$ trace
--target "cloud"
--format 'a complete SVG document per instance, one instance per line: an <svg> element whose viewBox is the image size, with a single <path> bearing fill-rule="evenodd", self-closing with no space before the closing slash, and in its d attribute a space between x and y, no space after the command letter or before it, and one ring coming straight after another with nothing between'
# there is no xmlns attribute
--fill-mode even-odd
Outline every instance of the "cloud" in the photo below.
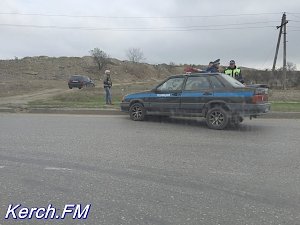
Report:
<svg viewBox="0 0 300 225"><path fill-rule="evenodd" d="M300 32L290 30L300 29L300 14L292 14L300 11L300 2L296 0L285 2L267 0L239 1L232 0L224 1L219 0L205 1L192 0L188 1L171 0L161 1L156 0L148 1L130 0L119 1L115 0L105 1L92 0L88 1L55 0L49 1L27 0L5 0L0 2L1 12L7 12L76 15L96 15L104 17L68 17L9 15L0 14L1 26L1 34L0 39L2 46L0 58L9 58L39 55L60 56L80 56L87 55L89 50L95 47L99 47L115 58L125 59L125 50L131 47L138 47L142 49L148 62L153 63L168 62L206 64L212 59L221 58L223 64L227 64L230 59L235 59L240 65L251 66L259 68L271 66L278 34L275 26L279 25L282 11L286 11L289 20L288 29L288 60L293 62L300 66L300 49L299 40ZM56 28L7 27L2 24L36 25L41 26L56 26ZM108 28L105 30L56 29L60 27L81 27ZM238 16L216 16L229 14L241 14ZM150 31L136 31L140 29L150 29ZM201 16L199 17L180 17L182 16ZM244 14L261 14L259 15L242 15ZM181 31L185 29L190 29L190 31ZM237 29L227 29L233 27Z"/></svg>

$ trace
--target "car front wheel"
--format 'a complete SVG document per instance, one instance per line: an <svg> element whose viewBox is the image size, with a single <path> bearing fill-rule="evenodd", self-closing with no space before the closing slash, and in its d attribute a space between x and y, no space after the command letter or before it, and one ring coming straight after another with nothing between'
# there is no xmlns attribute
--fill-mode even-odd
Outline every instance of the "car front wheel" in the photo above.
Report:
<svg viewBox="0 0 300 225"><path fill-rule="evenodd" d="M145 116L146 112L144 106L140 103L134 103L130 108L129 113L130 111L130 118L135 121L141 121L145 119Z"/></svg>
<svg viewBox="0 0 300 225"><path fill-rule="evenodd" d="M229 120L228 118L228 114L223 108L219 107L215 107L211 109L207 112L206 118L206 122L209 128L214 129L221 130L225 128L228 124Z"/></svg>

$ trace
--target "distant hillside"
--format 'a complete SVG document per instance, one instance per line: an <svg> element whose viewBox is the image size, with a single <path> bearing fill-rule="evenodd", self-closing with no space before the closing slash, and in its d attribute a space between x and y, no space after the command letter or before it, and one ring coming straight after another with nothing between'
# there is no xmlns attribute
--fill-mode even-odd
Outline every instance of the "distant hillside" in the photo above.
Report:
<svg viewBox="0 0 300 225"><path fill-rule="evenodd" d="M122 61L115 59L111 59L111 61L103 71L99 71L91 56L80 57L54 57L41 56L37 57L26 57L22 59L6 60L0 60L0 75L1 81L24 80L67 80L71 75L78 74L87 75L96 80L101 80L105 69L110 69L112 73L112 77L115 82L130 81L161 80L172 74L179 74L183 73L184 69L187 65L162 64L154 65L143 63L133 63L126 61ZM247 83L267 83L274 87L281 87L283 78L281 71L277 71L274 75L269 71L262 71L249 68L241 67L243 75ZM287 75L288 85L291 87L299 86L300 82L300 71L289 71ZM205 69L206 66L200 65L193 65L198 68Z"/></svg>
<svg viewBox="0 0 300 225"><path fill-rule="evenodd" d="M37 57L26 57L22 59L8 60L0 60L0 76L2 80L29 79L56 80L65 80L72 75L77 74L87 75L94 79L100 79L104 71L99 71L92 58L88 56L80 58L81 57L60 57L58 58L43 56ZM133 63L126 61L122 61L115 59L111 59L111 63L107 65L107 69L110 69L114 80L121 80L119 81L142 79L142 80L153 79L160 79L172 74L182 73L184 67L180 66L163 64L157 65L153 65L142 63Z"/></svg>

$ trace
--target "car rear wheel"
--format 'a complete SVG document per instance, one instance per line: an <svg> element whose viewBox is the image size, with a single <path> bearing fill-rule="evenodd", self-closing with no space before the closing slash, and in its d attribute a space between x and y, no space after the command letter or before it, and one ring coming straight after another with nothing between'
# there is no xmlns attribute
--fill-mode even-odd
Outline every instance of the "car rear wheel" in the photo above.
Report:
<svg viewBox="0 0 300 225"><path fill-rule="evenodd" d="M228 118L228 114L223 108L219 107L215 107L211 109L207 112L206 118L206 122L209 128L214 129L221 130L225 128L228 124L229 120Z"/></svg>
<svg viewBox="0 0 300 225"><path fill-rule="evenodd" d="M130 108L129 110L130 114L130 118L135 121L141 121L145 119L145 114L146 112L144 106L140 103L134 103Z"/></svg>

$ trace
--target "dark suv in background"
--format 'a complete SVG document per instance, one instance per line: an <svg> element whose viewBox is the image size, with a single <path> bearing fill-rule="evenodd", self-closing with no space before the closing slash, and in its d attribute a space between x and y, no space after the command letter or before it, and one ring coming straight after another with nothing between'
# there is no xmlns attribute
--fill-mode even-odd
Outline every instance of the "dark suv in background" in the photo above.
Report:
<svg viewBox="0 0 300 225"><path fill-rule="evenodd" d="M68 82L68 86L71 90L74 87L81 89L81 88L86 87L95 87L95 83L87 76L79 75L74 75L72 76L71 76Z"/></svg>

